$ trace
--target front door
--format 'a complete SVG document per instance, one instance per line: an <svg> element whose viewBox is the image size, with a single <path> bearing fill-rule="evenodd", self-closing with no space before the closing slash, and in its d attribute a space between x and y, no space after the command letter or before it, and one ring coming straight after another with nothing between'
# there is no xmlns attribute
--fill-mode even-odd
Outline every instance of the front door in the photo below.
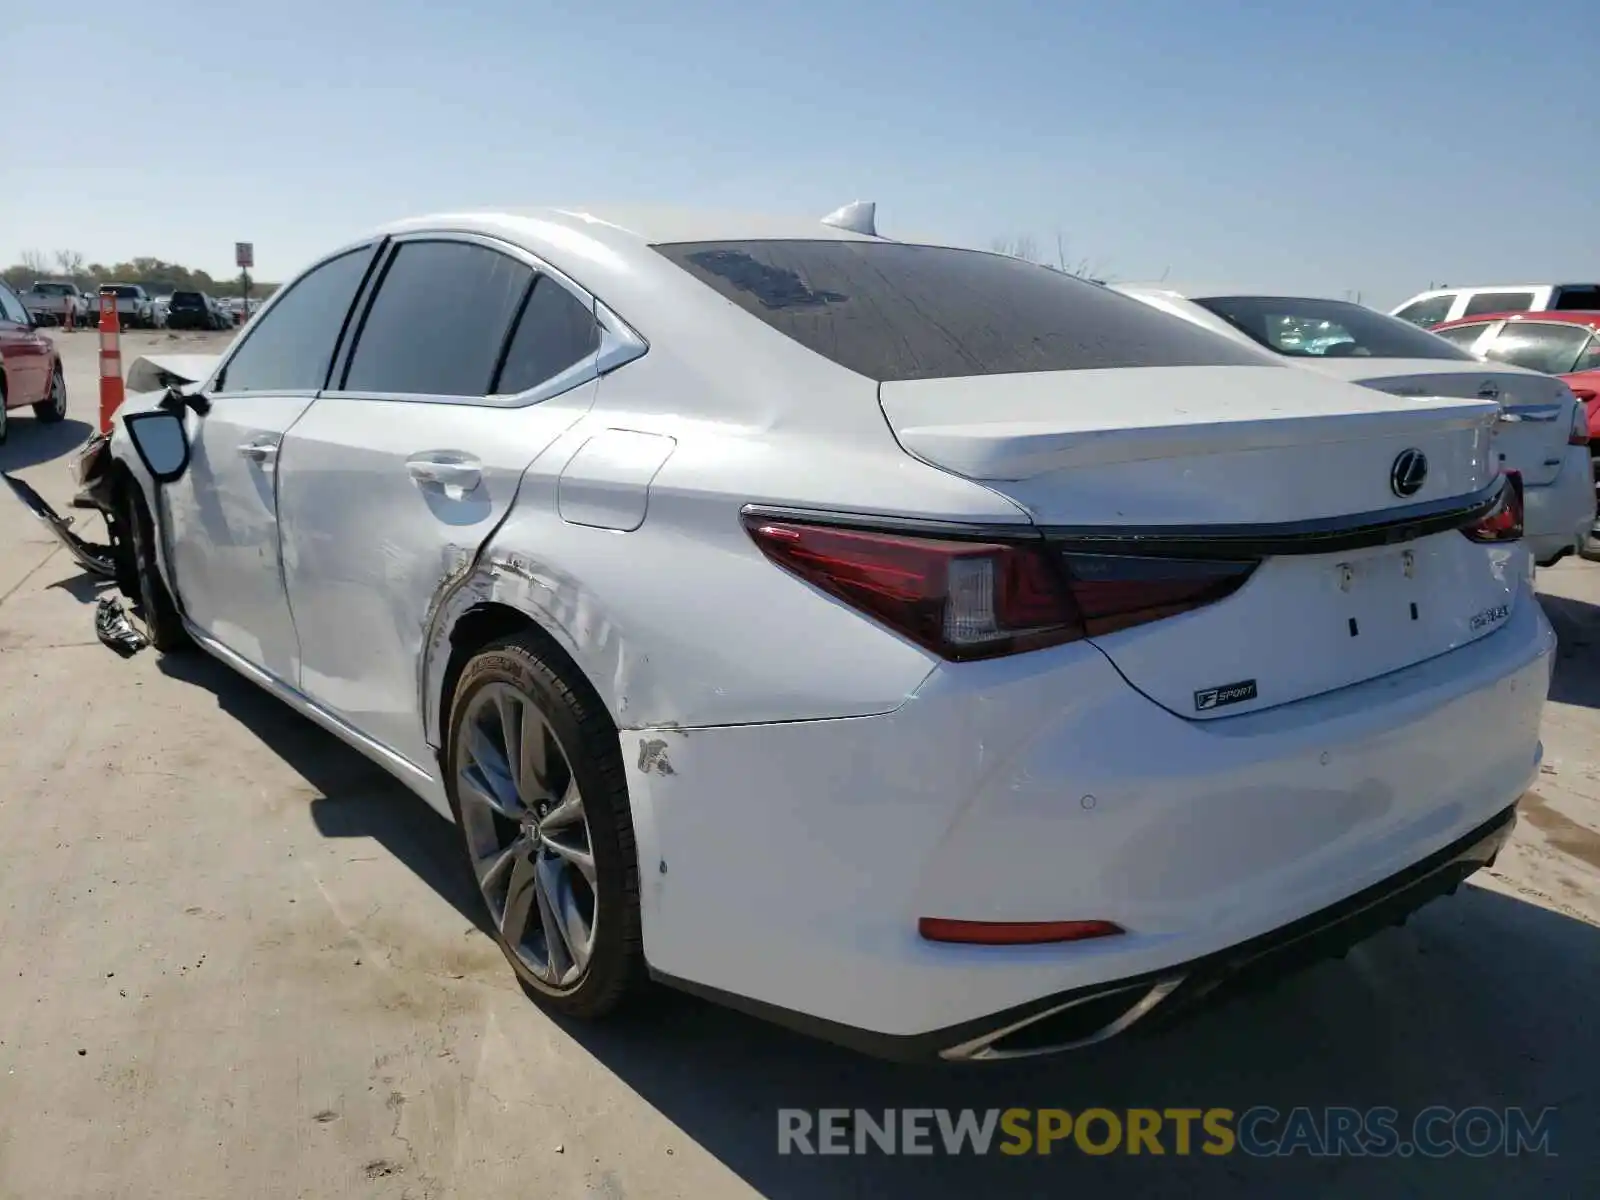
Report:
<svg viewBox="0 0 1600 1200"><path fill-rule="evenodd" d="M164 515L177 598L187 618L202 633L291 686L299 686L300 651L284 586L278 519L278 491L284 435L304 416L324 383L339 339L376 250L369 244L320 263L287 287L244 339L232 351L205 388L210 412L188 418L191 458L185 475L163 489Z"/></svg>
<svg viewBox="0 0 1600 1200"><path fill-rule="evenodd" d="M274 676L292 683L297 677L298 649L283 587L276 510L277 458L283 436L311 403L311 396L233 394L212 396L209 415L189 418L191 459L187 472L164 489L171 540L169 550L184 613L200 631Z"/></svg>
<svg viewBox="0 0 1600 1200"><path fill-rule="evenodd" d="M49 381L49 342L34 331L26 310L20 299L4 284L0 282L0 357L3 361L6 385L6 407L16 408L41 402L46 398Z"/></svg>
<svg viewBox="0 0 1600 1200"><path fill-rule="evenodd" d="M450 573L469 563L508 511L527 465L585 413L594 400L599 335L594 302L517 250L476 238L415 234L395 241L349 356L335 367L336 378L284 441L279 479L287 587L301 644L303 692L357 729L431 774L420 700L419 671L431 605Z"/></svg>

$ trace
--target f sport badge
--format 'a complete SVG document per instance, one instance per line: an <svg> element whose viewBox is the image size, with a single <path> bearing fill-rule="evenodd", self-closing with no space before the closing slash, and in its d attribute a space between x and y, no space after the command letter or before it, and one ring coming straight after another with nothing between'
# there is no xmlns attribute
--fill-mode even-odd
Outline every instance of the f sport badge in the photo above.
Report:
<svg viewBox="0 0 1600 1200"><path fill-rule="evenodd" d="M1224 707L1256 699L1258 695L1257 680L1251 679L1207 689L1199 690L1194 693L1195 710L1202 711Z"/></svg>

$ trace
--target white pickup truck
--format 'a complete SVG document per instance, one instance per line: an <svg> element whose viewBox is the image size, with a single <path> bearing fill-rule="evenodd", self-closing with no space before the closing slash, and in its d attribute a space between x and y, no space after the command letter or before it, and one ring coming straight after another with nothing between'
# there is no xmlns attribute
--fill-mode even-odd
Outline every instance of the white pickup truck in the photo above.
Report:
<svg viewBox="0 0 1600 1200"><path fill-rule="evenodd" d="M81 326L86 323L94 301L72 282L36 281L29 290L21 294L20 299L37 324L60 325L70 305L74 323Z"/></svg>
<svg viewBox="0 0 1600 1200"><path fill-rule="evenodd" d="M153 329L159 326L155 303L142 286L118 283L105 283L100 286L99 294L103 297L109 294L115 296L119 325L123 328Z"/></svg>

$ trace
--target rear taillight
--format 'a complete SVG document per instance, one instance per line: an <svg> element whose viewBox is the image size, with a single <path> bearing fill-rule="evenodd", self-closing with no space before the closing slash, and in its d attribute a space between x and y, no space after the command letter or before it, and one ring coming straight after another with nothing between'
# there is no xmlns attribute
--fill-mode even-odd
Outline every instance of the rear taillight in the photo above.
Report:
<svg viewBox="0 0 1600 1200"><path fill-rule="evenodd" d="M1065 643L1172 616L1217 601L1238 588L1255 568L1255 562L1211 562L1110 555L1062 554L1042 539L1010 541L968 541L747 516L743 519L751 536L768 559L945 659L957 661L993 657Z"/></svg>
<svg viewBox="0 0 1600 1200"><path fill-rule="evenodd" d="M1523 483L1520 471L1506 471L1506 482L1496 507L1476 524L1463 530L1469 539L1482 543L1514 542L1523 536Z"/></svg>
<svg viewBox="0 0 1600 1200"><path fill-rule="evenodd" d="M1575 406L1574 418L1569 433L1568 445L1588 445L1590 438L1588 410L1584 401L1586 397L1580 393L1575 393L1579 401Z"/></svg>

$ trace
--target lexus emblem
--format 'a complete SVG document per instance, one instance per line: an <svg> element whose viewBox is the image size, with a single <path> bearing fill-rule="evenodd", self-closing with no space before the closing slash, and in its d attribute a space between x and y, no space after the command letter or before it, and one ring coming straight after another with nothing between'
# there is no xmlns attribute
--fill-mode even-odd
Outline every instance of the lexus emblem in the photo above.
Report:
<svg viewBox="0 0 1600 1200"><path fill-rule="evenodd" d="M1485 382L1478 390L1477 397L1482 400L1494 402L1500 400L1501 390L1495 382L1491 380Z"/></svg>
<svg viewBox="0 0 1600 1200"><path fill-rule="evenodd" d="M1409 448L1401 452L1394 461L1390 476L1390 486L1395 495L1402 498L1411 497L1421 490L1427 477L1428 467L1426 456L1419 449Z"/></svg>

